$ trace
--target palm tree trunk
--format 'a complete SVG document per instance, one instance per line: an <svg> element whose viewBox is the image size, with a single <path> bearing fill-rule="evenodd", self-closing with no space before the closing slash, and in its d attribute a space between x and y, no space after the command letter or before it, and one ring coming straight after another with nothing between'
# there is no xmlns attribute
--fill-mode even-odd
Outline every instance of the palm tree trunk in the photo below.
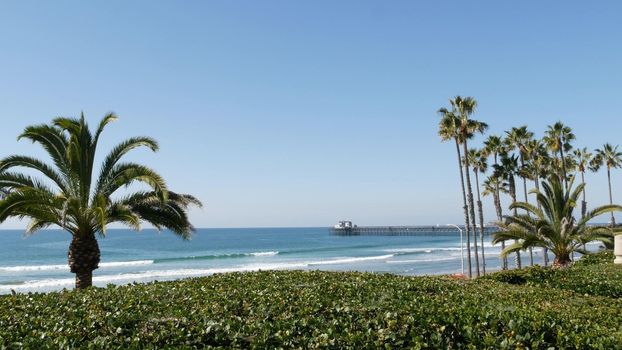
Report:
<svg viewBox="0 0 622 350"><path fill-rule="evenodd" d="M495 194L494 196L497 218L500 223L503 219L502 210L500 198L500 190L498 182L495 185ZM506 255L502 259L502 269L507 271L508 267L508 260ZM498 157L497 153L494 153L494 159L495 169L498 164ZM501 246L502 250L505 249L505 241L501 241Z"/></svg>
<svg viewBox="0 0 622 350"><path fill-rule="evenodd" d="M503 219L502 212L501 203L499 194L495 194L495 204L497 216L499 222L502 222L502 217ZM506 255L502 259L502 269L507 271L508 267L508 260ZM506 246L505 245L505 241L501 241L501 249L504 250Z"/></svg>
<svg viewBox="0 0 622 350"><path fill-rule="evenodd" d="M607 167L607 171L609 188L609 193L610 205L614 204L613 203L612 196L611 182L610 169L611 168ZM615 213L611 212L611 227L613 227L616 225L615 220L614 214Z"/></svg>
<svg viewBox="0 0 622 350"><path fill-rule="evenodd" d="M587 204L586 199L585 186L582 191L582 209L581 207L582 218L584 218L586 214L587 210ZM581 174L582 184L583 186L585 183L584 176L584 172L582 170Z"/></svg>
<svg viewBox="0 0 622 350"><path fill-rule="evenodd" d="M74 234L68 251L68 263L71 272L76 274L76 280L75 289L81 289L86 288L92 285L92 280L93 270L97 269L100 261L100 252L97 241L93 233L89 233L85 234Z"/></svg>
<svg viewBox="0 0 622 350"><path fill-rule="evenodd" d="M544 247L543 250L543 262L545 267L548 266L549 261L548 256L548 248ZM539 185L539 174L536 174L534 182L535 184L536 191L539 193L540 188ZM541 211L541 206L540 202L536 199L537 205L539 210L540 209Z"/></svg>
<svg viewBox="0 0 622 350"><path fill-rule="evenodd" d="M525 202L529 204L528 196L527 185L527 181L526 177L522 177L523 179L523 187ZM529 250L530 260L530 266L533 266L533 250L530 246ZM522 154L522 152L520 156L521 162L521 167L524 167L524 159ZM525 211L528 215L529 215L529 211Z"/></svg>
<svg viewBox="0 0 622 350"><path fill-rule="evenodd" d="M511 176L509 180L510 192L512 199L513 204L517 202L516 196L516 192L515 181L513 176ZM522 268L522 263L520 253L520 251L516 251L515 262L516 266L518 269ZM514 208L514 216L518 216L517 208Z"/></svg>
<svg viewBox="0 0 622 350"><path fill-rule="evenodd" d="M474 254L476 276L480 278L480 273L478 251L477 239L476 234L476 224L474 204L472 188L470 178L469 162L467 157L468 151L466 136L463 141L463 149L465 156L465 168L467 191L467 195L469 210L469 215L473 230L472 233L473 236Z"/></svg>
<svg viewBox="0 0 622 350"><path fill-rule="evenodd" d="M478 172L475 168L474 172L476 180L477 198L478 213L479 217L480 227L480 238L481 246L482 268L482 272L484 276L486 273L486 267L484 247L484 221L482 205L480 194Z"/></svg>
<svg viewBox="0 0 622 350"><path fill-rule="evenodd" d="M92 282L93 272L91 271L85 271L81 272L77 272L76 275L75 289L84 289L89 287L92 286Z"/></svg>
<svg viewBox="0 0 622 350"><path fill-rule="evenodd" d="M567 188L567 176L565 162L564 154L563 150L563 146L561 138L559 138L559 147L561 159L562 170L563 178L563 182Z"/></svg>
<svg viewBox="0 0 622 350"><path fill-rule="evenodd" d="M567 267L571 262L570 256L568 254L564 254L566 255L556 256L553 263L553 268L560 268Z"/></svg>
<svg viewBox="0 0 622 350"><path fill-rule="evenodd" d="M472 279L472 266L471 262L470 239L470 234L469 219L467 203L465 187L463 171L462 164L462 158L457 137L455 140L459 166L461 183L462 189L463 203L463 207L465 219L466 242L467 248L467 265L468 277Z"/></svg>
<svg viewBox="0 0 622 350"><path fill-rule="evenodd" d="M581 214L582 220L585 216L587 211L587 205L586 198L585 187L584 187L582 191L582 199ZM584 173L584 171L581 171L581 178L582 182L580 183L585 186ZM586 244L583 244L583 249L586 250Z"/></svg>

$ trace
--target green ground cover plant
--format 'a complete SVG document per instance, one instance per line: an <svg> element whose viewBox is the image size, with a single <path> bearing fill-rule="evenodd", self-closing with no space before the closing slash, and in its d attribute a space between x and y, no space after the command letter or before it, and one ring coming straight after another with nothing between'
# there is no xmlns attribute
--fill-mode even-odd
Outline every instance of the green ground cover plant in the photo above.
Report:
<svg viewBox="0 0 622 350"><path fill-rule="evenodd" d="M456 280L445 277L407 277L385 274L335 272L275 271L223 274L184 280L51 293L6 295L0 297L0 348L87 348L98 349L153 348L348 349L485 349L547 349L551 348L598 349L622 348L622 302L619 298L622 282L622 270L613 264L590 262L561 271L534 268L514 273L525 279L522 283L507 283L509 271L473 281Z"/></svg>
<svg viewBox="0 0 622 350"><path fill-rule="evenodd" d="M566 269L554 269L537 266L520 270L515 270L501 271L497 273L486 276L485 279L493 280L506 283L518 285L545 286L549 288L562 289L572 291L576 293L594 296L602 296L612 298L622 298L622 267L612 264L614 257L610 251L606 251L601 253L588 255L576 262L572 268Z"/></svg>

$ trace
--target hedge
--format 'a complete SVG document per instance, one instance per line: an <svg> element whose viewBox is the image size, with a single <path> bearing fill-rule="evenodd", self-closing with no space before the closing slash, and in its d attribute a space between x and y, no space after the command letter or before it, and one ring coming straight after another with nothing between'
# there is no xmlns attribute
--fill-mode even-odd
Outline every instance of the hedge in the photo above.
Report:
<svg viewBox="0 0 622 350"><path fill-rule="evenodd" d="M612 264L614 257L612 252L608 251L583 257L570 268L560 269L545 268L538 266L517 270L502 271L486 276L485 279L518 285L541 286L572 291L576 293L597 296L603 296L611 298L622 298L622 266Z"/></svg>
<svg viewBox="0 0 622 350"><path fill-rule="evenodd" d="M514 285L489 279L463 281L440 277L405 277L386 274L304 271L266 271L262 272L223 274L184 280L51 293L9 295L0 297L0 348L25 348L36 349L55 348L126 349L130 348L287 349L521 349L576 348L614 349L622 347L622 303L620 299L579 293L545 285Z"/></svg>

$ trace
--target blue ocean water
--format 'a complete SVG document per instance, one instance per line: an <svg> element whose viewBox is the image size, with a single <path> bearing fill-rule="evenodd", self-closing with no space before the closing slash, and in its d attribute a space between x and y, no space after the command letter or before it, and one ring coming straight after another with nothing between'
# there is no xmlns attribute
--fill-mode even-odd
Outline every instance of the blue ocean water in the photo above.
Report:
<svg viewBox="0 0 622 350"><path fill-rule="evenodd" d="M99 268L94 271L94 284L98 286L175 279L236 271L250 271L272 269L293 269L343 271L365 271L411 275L461 273L461 258L460 239L458 233L435 233L413 236L332 236L328 228L241 228L237 229L198 229L190 241L185 241L167 231L145 230L139 232L109 229L106 237L99 239L102 261ZM60 230L46 230L26 238L22 231L4 230L0 232L0 293L57 290L73 287L74 279L67 266L67 250L71 237L68 233ZM485 246L487 270L500 270L499 247L491 245L487 235ZM536 262L540 262L542 256L540 251L535 251ZM529 259L524 253L524 265Z"/></svg>

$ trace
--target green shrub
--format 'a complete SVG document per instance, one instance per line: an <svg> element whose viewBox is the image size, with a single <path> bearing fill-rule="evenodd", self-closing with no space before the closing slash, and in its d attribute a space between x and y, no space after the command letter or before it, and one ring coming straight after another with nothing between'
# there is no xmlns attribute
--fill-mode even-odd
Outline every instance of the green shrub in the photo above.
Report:
<svg viewBox="0 0 622 350"><path fill-rule="evenodd" d="M130 349L134 348L295 349L519 349L576 348L614 349L621 348L622 300L574 293L570 291L535 285L512 285L492 280L459 281L441 277L404 277L385 274L286 271L235 273L175 281L43 294L26 294L0 297L0 348L55 348Z"/></svg>
<svg viewBox="0 0 622 350"><path fill-rule="evenodd" d="M517 285L522 285L528 283L533 283L537 284L545 282L555 275L557 271L550 268L546 268L537 265L527 268L501 271L486 275L481 278Z"/></svg>
<svg viewBox="0 0 622 350"><path fill-rule="evenodd" d="M610 250L605 250L600 252L586 255L582 257L575 264L575 266L596 265L611 264L615 258L614 253Z"/></svg>
<svg viewBox="0 0 622 350"><path fill-rule="evenodd" d="M602 296L612 298L622 298L622 266L612 264L614 258L612 251L605 251L584 256L569 268L561 269L544 268L537 266L516 270L501 271L487 275L483 279L517 285L545 286L549 288L568 290L583 295Z"/></svg>

